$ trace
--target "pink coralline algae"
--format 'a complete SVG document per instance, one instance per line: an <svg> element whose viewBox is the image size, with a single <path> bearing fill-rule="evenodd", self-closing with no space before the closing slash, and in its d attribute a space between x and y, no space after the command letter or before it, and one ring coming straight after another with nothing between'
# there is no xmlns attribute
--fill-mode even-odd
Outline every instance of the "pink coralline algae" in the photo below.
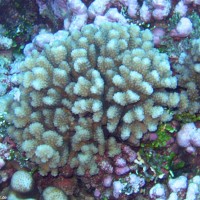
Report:
<svg viewBox="0 0 200 200"><path fill-rule="evenodd" d="M9 153L11 149L16 148L16 144L10 137L6 136L3 141L3 143L0 143L1 145L0 152L0 156L3 156L4 154L4 158L8 159L7 158L9 157L10 153Z"/></svg>
<svg viewBox="0 0 200 200"><path fill-rule="evenodd" d="M6 161L10 159L10 150L15 147L16 147L16 145L9 137L5 137L5 138L1 144L0 142L0 185L3 182L5 182L11 177L13 173L13 169L7 169L6 166Z"/></svg>
<svg viewBox="0 0 200 200"><path fill-rule="evenodd" d="M130 164L134 162L134 161L137 157L137 155L130 147L126 145L121 145L122 153L114 157L113 161L110 160L100 156L98 157L97 158L100 168L100 169L109 174L113 174L114 173L119 176L125 174L127 174L130 170Z"/></svg>
<svg viewBox="0 0 200 200"><path fill-rule="evenodd" d="M126 145L121 145L120 147L122 152L115 156L111 159L105 156L97 155L96 156L96 162L98 163L99 169L98 175L95 175L91 177L87 172L84 176L79 178L83 181L83 183L87 184L88 189L90 188L94 188L94 192L93 194L97 199L101 199L104 195L109 194L109 197L120 198L123 196L123 198L128 197L126 196L135 193L137 193L141 187L145 184L144 179L134 174L135 172L134 167L137 156L136 152Z"/></svg>

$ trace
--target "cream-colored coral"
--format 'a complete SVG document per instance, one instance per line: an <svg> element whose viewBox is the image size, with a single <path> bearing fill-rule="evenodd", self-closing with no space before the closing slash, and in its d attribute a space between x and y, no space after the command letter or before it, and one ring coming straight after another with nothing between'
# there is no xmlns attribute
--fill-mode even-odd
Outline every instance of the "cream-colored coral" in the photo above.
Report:
<svg viewBox="0 0 200 200"><path fill-rule="evenodd" d="M98 152L102 157L106 151L109 157L113 157L121 152L116 139L128 140L134 145L138 145L139 141L146 131L155 131L159 122L171 120L171 115L167 112L167 108L186 107L187 98L184 98L184 92L180 95L173 91L177 85L177 80L172 73L167 55L159 53L158 49L153 48L152 35L149 30L141 30L138 26L133 24L124 26L116 23L104 23L98 28L91 24L83 27L81 31L75 30L68 36L66 40L56 41L46 46L42 52L33 51L31 56L26 58L21 64L22 75L22 82L20 86L21 95L21 102L14 102L10 105L10 109L7 119L12 125L9 134L25 152L32 162L37 163L41 174L45 175L49 172L56 176L58 166L63 166L67 161L69 146L70 150L69 162L71 167L76 169L77 175L83 175L87 170L92 175L98 173L98 166L94 157ZM198 71L198 65L195 70Z"/></svg>

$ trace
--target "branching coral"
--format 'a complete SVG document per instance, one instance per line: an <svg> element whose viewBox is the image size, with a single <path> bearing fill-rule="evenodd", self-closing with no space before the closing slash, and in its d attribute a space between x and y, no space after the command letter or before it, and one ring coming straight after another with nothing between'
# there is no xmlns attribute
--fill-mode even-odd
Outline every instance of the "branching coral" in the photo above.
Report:
<svg viewBox="0 0 200 200"><path fill-rule="evenodd" d="M182 89L182 91L181 96L187 92L188 96L188 98L184 95L184 98L186 98L184 102L186 103L187 101L190 102L190 107L187 106L187 103L186 105L182 104L183 107L185 107L184 111L189 113L192 114L196 113L200 109L199 96L200 86L199 88L200 75L199 77L200 71L200 39L192 39L191 42L191 51L188 53L184 52L180 55L179 59L179 63L173 66L174 69L177 74L176 76L177 76L179 80L178 84Z"/></svg>
<svg viewBox="0 0 200 200"><path fill-rule="evenodd" d="M25 152L28 158L39 165L41 174L45 175L49 172L56 176L58 167L62 166L69 160L70 166L77 169L77 175L84 175L88 170L91 175L98 173L98 164L95 160L95 154L103 155L106 149L109 157L113 157L121 152L117 139L127 140L134 145L138 145L140 139L145 131L155 131L159 122L170 121L172 116L166 108L176 108L185 99L173 90L177 87L177 79L172 74L167 55L159 53L157 49L153 48L152 35L149 30L142 30L135 24L124 26L114 23L104 23L98 28L93 25L86 25L79 31L73 31L64 42L57 40L46 46L41 53L34 50L31 56L26 57L25 61L21 63L20 85L21 97L20 102L10 102L7 120L12 124L8 129L9 135L16 140L21 150Z"/></svg>

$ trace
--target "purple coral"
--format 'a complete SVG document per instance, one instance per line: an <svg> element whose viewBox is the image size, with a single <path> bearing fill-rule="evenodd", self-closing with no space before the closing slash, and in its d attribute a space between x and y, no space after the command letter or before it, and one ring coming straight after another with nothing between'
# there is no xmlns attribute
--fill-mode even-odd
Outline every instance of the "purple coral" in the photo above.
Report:
<svg viewBox="0 0 200 200"><path fill-rule="evenodd" d="M178 144L182 147L185 147L187 152L191 153L195 152L195 147L200 147L200 130L199 128L197 129L194 123L188 123L184 125L183 126L179 132L177 134L177 140Z"/></svg>
<svg viewBox="0 0 200 200"><path fill-rule="evenodd" d="M173 37L185 37L189 36L192 32L193 31L192 24L192 23L189 18L183 17L182 17L176 27L176 28L171 31L170 35Z"/></svg>
<svg viewBox="0 0 200 200"><path fill-rule="evenodd" d="M152 4L154 8L152 15L153 15L154 19L158 20L162 20L169 15L171 7L171 2L168 0L153 0L152 3Z"/></svg>
<svg viewBox="0 0 200 200"><path fill-rule="evenodd" d="M185 3L181 0L182 1L179 1L177 5L175 7L174 12L179 14L181 17L185 16L188 10L188 6L184 4Z"/></svg>
<svg viewBox="0 0 200 200"><path fill-rule="evenodd" d="M156 185L151 188L149 194L150 198L155 199L159 199L157 198L161 199L165 199L166 197L166 192L165 188L163 184L157 183Z"/></svg>
<svg viewBox="0 0 200 200"><path fill-rule="evenodd" d="M168 185L173 192L179 192L186 189L187 188L188 180L187 182L187 177L183 176L180 176L174 179L170 179L168 183Z"/></svg>
<svg viewBox="0 0 200 200"><path fill-rule="evenodd" d="M131 195L131 194L139 192L140 188L144 186L145 182L144 178L140 178L140 177L134 174L129 174L129 175L125 177L123 181L119 180L113 182L113 195L115 198L119 198L121 194Z"/></svg>

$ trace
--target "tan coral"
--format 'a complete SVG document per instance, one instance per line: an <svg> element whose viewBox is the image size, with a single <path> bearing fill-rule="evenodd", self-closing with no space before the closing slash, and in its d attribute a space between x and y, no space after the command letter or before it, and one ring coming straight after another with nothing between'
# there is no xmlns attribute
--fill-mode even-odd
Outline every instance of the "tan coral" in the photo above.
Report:
<svg viewBox="0 0 200 200"><path fill-rule="evenodd" d="M133 24L124 26L116 23L104 23L98 28L91 24L83 27L81 31L76 30L69 34L66 40L52 42L52 44L46 46L42 52L35 51L21 63L21 81L20 90L22 94L20 103L16 102L11 103L7 120L12 123L9 134L25 152L32 162L38 163L40 174L45 175L49 172L56 176L57 168L66 164L69 152L70 157L69 162L72 168L75 168L78 175L83 175L87 170L92 175L98 172L98 166L95 160L95 156L98 152L102 156L106 151L109 157L113 157L121 152L116 139L128 140L134 145L138 145L143 134L148 131L155 131L159 122L171 120L171 116L167 112L168 108L176 108L180 102L182 108L186 107L187 98L173 91L177 85L177 80L172 73L167 55L159 53L158 49L153 48L152 35L149 30L141 30L138 26ZM46 149L50 154L44 154Z"/></svg>

